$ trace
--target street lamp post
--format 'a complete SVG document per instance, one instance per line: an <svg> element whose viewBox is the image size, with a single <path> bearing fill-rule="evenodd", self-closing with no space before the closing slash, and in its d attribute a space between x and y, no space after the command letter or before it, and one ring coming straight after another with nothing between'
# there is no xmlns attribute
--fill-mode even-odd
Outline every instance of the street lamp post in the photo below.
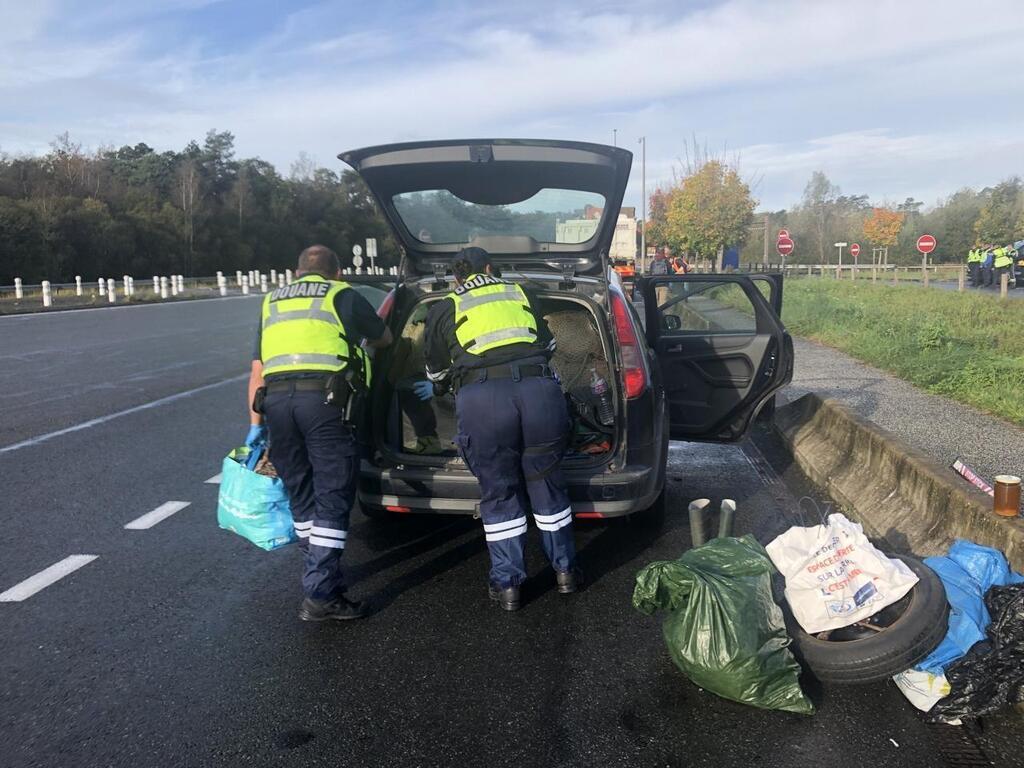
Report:
<svg viewBox="0 0 1024 768"><path fill-rule="evenodd" d="M642 273L646 275L646 244L647 212L646 177L646 137L644 136L639 139L642 149L642 219L643 223L641 231L641 245L640 264Z"/></svg>

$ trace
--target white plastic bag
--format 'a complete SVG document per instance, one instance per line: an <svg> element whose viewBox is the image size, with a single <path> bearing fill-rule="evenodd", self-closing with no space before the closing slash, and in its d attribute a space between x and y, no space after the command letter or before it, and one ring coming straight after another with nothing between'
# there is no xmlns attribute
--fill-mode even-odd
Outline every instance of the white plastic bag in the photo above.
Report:
<svg viewBox="0 0 1024 768"><path fill-rule="evenodd" d="M918 581L917 576L901 561L886 557L869 542L860 525L850 521L842 514L834 513L829 516L826 525L807 527L793 527L773 540L766 548L771 560L786 579L785 595L794 616L805 631L812 634L848 626L872 615L903 597Z"/></svg>
<svg viewBox="0 0 1024 768"><path fill-rule="evenodd" d="M938 675L914 669L909 669L894 676L893 680L909 701L917 708L922 711L927 712L941 699L950 693L951 687L944 674Z"/></svg>

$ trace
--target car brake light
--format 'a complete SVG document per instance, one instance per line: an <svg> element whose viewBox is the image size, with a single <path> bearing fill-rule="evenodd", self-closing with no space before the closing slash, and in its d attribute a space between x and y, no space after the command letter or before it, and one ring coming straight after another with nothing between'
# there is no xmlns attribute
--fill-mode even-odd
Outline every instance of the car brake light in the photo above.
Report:
<svg viewBox="0 0 1024 768"><path fill-rule="evenodd" d="M402 513L411 513L411 508L404 506L399 506L389 505L384 508L389 512Z"/></svg>
<svg viewBox="0 0 1024 768"><path fill-rule="evenodd" d="M599 518L603 518L603 513L594 511L589 512L576 512L574 516L577 518L592 518L596 519Z"/></svg>
<svg viewBox="0 0 1024 768"><path fill-rule="evenodd" d="M627 399L633 399L641 395L647 387L647 376L643 366L641 349L623 297L614 291L611 295L613 320L617 339L621 352L623 387Z"/></svg>

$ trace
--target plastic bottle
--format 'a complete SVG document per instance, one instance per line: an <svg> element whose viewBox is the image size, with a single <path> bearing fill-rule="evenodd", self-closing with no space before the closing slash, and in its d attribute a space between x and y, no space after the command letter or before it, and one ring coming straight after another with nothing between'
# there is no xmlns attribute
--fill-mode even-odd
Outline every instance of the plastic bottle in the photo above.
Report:
<svg viewBox="0 0 1024 768"><path fill-rule="evenodd" d="M607 426L613 424L615 416L610 394L609 394L607 382L597 373L595 369L592 368L591 391L597 401L597 417L599 422L603 425Z"/></svg>

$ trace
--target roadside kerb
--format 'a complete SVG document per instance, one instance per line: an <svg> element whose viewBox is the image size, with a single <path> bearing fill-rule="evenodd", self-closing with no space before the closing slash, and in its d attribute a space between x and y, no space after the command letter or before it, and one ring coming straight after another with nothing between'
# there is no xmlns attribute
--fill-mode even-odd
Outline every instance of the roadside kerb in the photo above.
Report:
<svg viewBox="0 0 1024 768"><path fill-rule="evenodd" d="M776 410L775 423L799 468L814 482L823 487L871 536L884 538L897 550L907 550L921 556L944 554L955 538L965 538L1003 551L1016 571L1024 571L1024 522L1020 519L999 518L992 511L992 498L971 487L935 459L907 445L894 434L859 416L839 402L810 393Z"/></svg>

